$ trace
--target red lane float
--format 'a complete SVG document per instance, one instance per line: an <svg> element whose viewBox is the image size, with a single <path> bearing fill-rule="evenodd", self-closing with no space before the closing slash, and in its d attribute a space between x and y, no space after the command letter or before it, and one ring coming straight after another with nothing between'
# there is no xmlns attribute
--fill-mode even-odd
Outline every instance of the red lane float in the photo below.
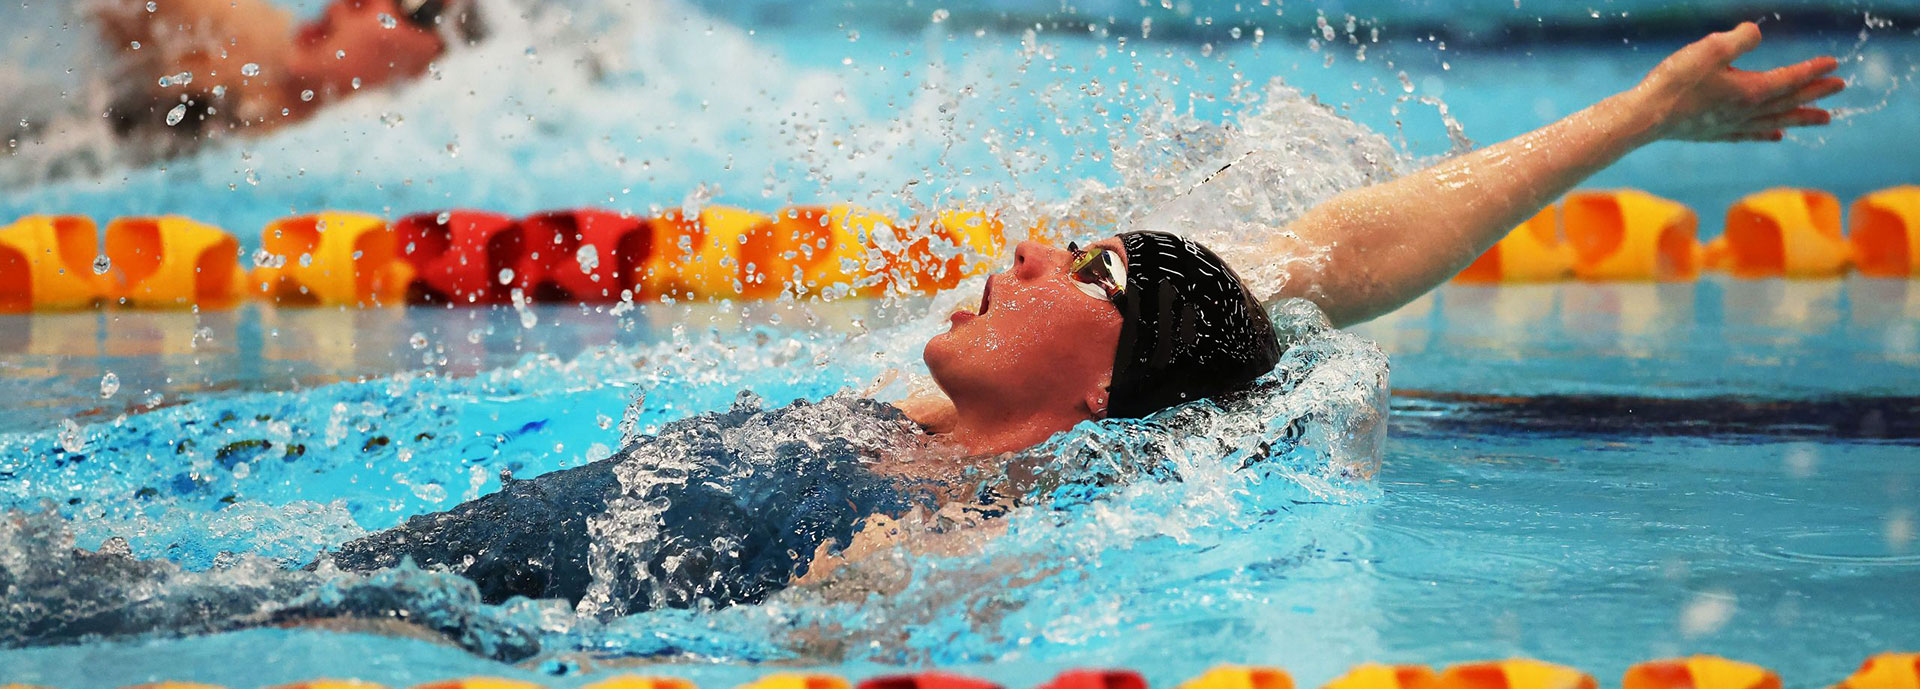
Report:
<svg viewBox="0 0 1920 689"><path fill-rule="evenodd" d="M1920 277L1920 186L1908 185L1883 190L1861 197L1851 206L1849 238L1852 248L1852 258L1861 273L1871 277Z"/></svg>
<svg viewBox="0 0 1920 689"><path fill-rule="evenodd" d="M697 689L691 681L679 678L650 676L622 675L585 685L580 689Z"/></svg>
<svg viewBox="0 0 1920 689"><path fill-rule="evenodd" d="M545 211L523 218L519 224L527 250L515 269L534 301L572 301L599 303L619 301L633 286L639 271L650 255L653 238L650 221L626 214L598 209Z"/></svg>
<svg viewBox="0 0 1920 689"><path fill-rule="evenodd" d="M856 689L1002 689L1000 685L984 680L960 675L938 672L925 672L921 673L878 676L861 681L856 685Z"/></svg>
<svg viewBox="0 0 1920 689"><path fill-rule="evenodd" d="M1146 680L1139 673L1129 670L1095 669L1066 670L1045 683L1040 685L1035 689L1149 689Z"/></svg>
<svg viewBox="0 0 1920 689"><path fill-rule="evenodd" d="M508 216L475 210L451 210L408 215L394 224L400 259L410 265L414 274L406 299L414 303L492 304L506 303L518 277L511 272L520 259L525 245L518 225Z"/></svg>
<svg viewBox="0 0 1920 689"><path fill-rule="evenodd" d="M124 304L147 307L183 307L224 308L236 302L241 286L237 240L223 230L179 216L125 217L110 221L105 234L105 253L111 265L108 295Z"/></svg>
<svg viewBox="0 0 1920 689"><path fill-rule="evenodd" d="M81 216L43 216L25 216L0 230L0 312L15 312L39 309L67 309L91 306L101 299L105 291L105 281L96 276L93 266L98 252L97 229L92 220Z"/></svg>

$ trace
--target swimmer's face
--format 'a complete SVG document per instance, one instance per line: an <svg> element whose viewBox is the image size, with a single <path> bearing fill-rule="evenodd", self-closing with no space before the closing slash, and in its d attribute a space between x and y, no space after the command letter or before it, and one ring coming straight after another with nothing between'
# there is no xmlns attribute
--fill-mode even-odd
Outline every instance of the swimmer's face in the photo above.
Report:
<svg viewBox="0 0 1920 689"><path fill-rule="evenodd" d="M948 331L929 340L923 355L937 383L960 408L992 409L1009 414L1082 415L1090 419L1104 416L1106 397L1123 318L1115 303L1083 292L1068 272L1074 255L1064 249L1029 241L1018 244L1012 268L990 277L977 310L953 313ZM1110 249L1125 260L1124 248L1118 238L1107 238L1086 246Z"/></svg>
<svg viewBox="0 0 1920 689"><path fill-rule="evenodd" d="M309 86L327 89L335 93L343 93L354 88L354 80L359 79L359 88L373 88L396 80L420 75L446 48L445 40L431 27L419 26L409 21L398 0L337 0L329 5L323 17L303 28L296 39L296 70L309 78Z"/></svg>

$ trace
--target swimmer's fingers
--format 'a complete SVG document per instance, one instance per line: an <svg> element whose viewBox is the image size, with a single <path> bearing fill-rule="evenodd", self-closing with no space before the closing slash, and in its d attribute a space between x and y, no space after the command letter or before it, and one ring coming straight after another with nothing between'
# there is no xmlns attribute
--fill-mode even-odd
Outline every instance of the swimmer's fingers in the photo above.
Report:
<svg viewBox="0 0 1920 689"><path fill-rule="evenodd" d="M1776 96L1761 105L1759 111L1767 113L1777 113L1791 110L1812 102L1838 93L1846 88L1846 81L1837 77L1820 77L1812 80Z"/></svg>
<svg viewBox="0 0 1920 689"><path fill-rule="evenodd" d="M1735 60L1753 50L1760 42L1762 37L1759 27L1754 22L1744 22L1729 31L1711 34L1696 45L1703 45L1705 54L1717 67L1728 67Z"/></svg>
<svg viewBox="0 0 1920 689"><path fill-rule="evenodd" d="M1754 130L1769 131L1787 128L1824 125L1831 122L1831 113L1825 109L1810 107L1799 107L1789 111L1757 117L1748 121L1743 128L1750 131Z"/></svg>
<svg viewBox="0 0 1920 689"><path fill-rule="evenodd" d="M1784 140L1784 130L1743 131L1710 139L1708 141L1733 142L1778 142Z"/></svg>

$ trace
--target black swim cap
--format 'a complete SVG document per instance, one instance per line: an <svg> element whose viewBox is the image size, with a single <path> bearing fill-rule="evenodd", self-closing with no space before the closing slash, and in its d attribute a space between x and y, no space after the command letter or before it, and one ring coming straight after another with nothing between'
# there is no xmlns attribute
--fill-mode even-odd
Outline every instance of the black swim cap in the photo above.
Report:
<svg viewBox="0 0 1920 689"><path fill-rule="evenodd" d="M1126 252L1126 286L1117 304L1124 319L1115 356L1108 406L1108 418L1141 417L1186 402L1237 391L1273 369L1280 357L1281 345L1265 309L1232 269L1214 253L1195 242L1165 232L1137 231L1118 235Z"/></svg>

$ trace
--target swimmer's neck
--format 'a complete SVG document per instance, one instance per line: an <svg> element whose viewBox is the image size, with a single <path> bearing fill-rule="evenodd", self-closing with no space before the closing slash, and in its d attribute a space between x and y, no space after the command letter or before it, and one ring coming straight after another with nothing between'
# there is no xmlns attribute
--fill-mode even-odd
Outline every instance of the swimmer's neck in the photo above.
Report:
<svg viewBox="0 0 1920 689"><path fill-rule="evenodd" d="M943 395L932 394L905 399L897 405L908 417L945 441L959 447L969 456L994 455L1026 449L1044 441L1056 433L1065 430L1086 419L1080 415L1023 413L1003 408L960 408Z"/></svg>

